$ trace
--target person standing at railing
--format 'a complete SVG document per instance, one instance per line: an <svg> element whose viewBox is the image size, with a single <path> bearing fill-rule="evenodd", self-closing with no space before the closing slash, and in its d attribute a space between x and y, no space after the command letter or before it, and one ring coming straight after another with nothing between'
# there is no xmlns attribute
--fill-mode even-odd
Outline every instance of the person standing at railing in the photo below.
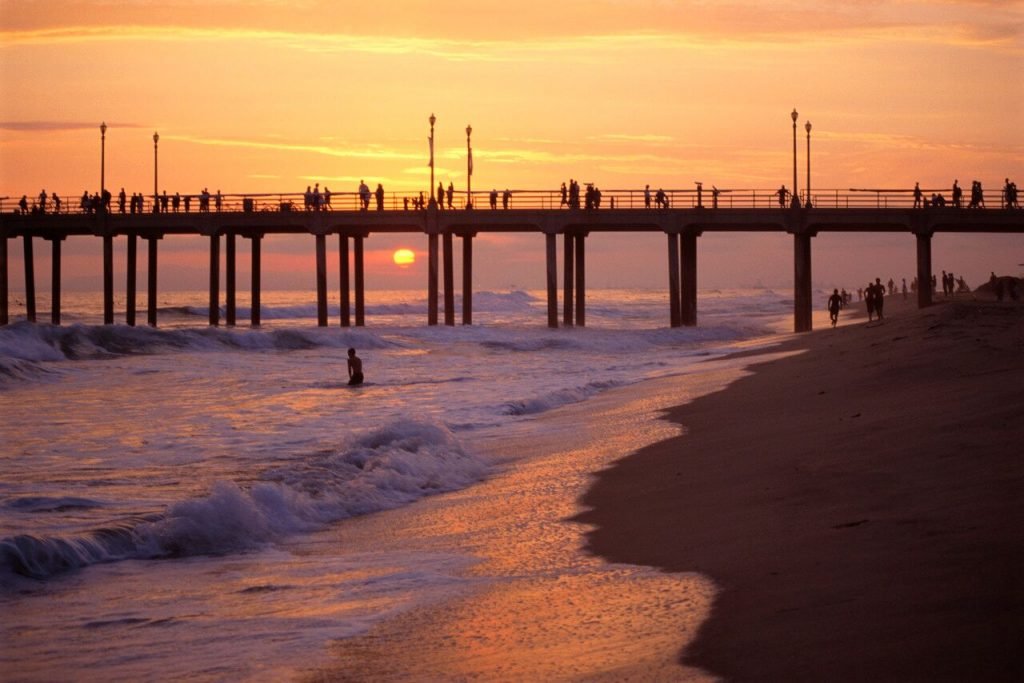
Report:
<svg viewBox="0 0 1024 683"><path fill-rule="evenodd" d="M1016 184L1012 182L1006 177L1004 188L1004 205L1006 209L1019 208Z"/></svg>
<svg viewBox="0 0 1024 683"><path fill-rule="evenodd" d="M383 186L379 182L375 192L377 211L384 211L384 202L385 192Z"/></svg>
<svg viewBox="0 0 1024 683"><path fill-rule="evenodd" d="M915 186L913 190L913 208L922 208L923 202L923 193L920 187L918 182L915 182Z"/></svg>
<svg viewBox="0 0 1024 683"><path fill-rule="evenodd" d="M164 214L168 212L168 206L169 198L165 189L162 194L160 200L161 206L161 210Z"/></svg>
<svg viewBox="0 0 1024 683"><path fill-rule="evenodd" d="M503 209L507 210L509 207L509 205L512 194L508 188L504 192L502 197Z"/></svg>
<svg viewBox="0 0 1024 683"><path fill-rule="evenodd" d="M39 202L38 206L40 214L45 214L46 212L47 194L44 188L39 195Z"/></svg>
<svg viewBox="0 0 1024 683"><path fill-rule="evenodd" d="M370 199L370 191L364 180L361 180L358 190L359 197L361 205L361 210L365 211L368 210Z"/></svg>
<svg viewBox="0 0 1024 683"><path fill-rule="evenodd" d="M490 207L492 210L497 208L497 201L498 195L497 190L492 188L489 197Z"/></svg>
<svg viewBox="0 0 1024 683"><path fill-rule="evenodd" d="M644 192L644 205L645 209L650 209L651 205L651 195L650 188L649 184L646 184Z"/></svg>
<svg viewBox="0 0 1024 683"><path fill-rule="evenodd" d="M443 184L440 180L436 192L436 200L438 209L444 209L444 204L445 193L444 189Z"/></svg>
<svg viewBox="0 0 1024 683"><path fill-rule="evenodd" d="M786 200L789 194L789 192L785 186L786 185L782 185L779 190L776 191L778 198L780 208L785 209L787 204Z"/></svg>
<svg viewBox="0 0 1024 683"><path fill-rule="evenodd" d="M325 210L332 210L331 203L331 192L325 184L323 202Z"/></svg>
<svg viewBox="0 0 1024 683"><path fill-rule="evenodd" d="M955 179L953 184L952 191L952 207L958 209L962 207L962 190L958 184L958 180Z"/></svg>
<svg viewBox="0 0 1024 683"><path fill-rule="evenodd" d="M720 192L718 188L713 185L712 188L712 208L717 210L718 206L718 199Z"/></svg>
<svg viewBox="0 0 1024 683"><path fill-rule="evenodd" d="M120 214L125 214L126 198L126 193L124 188L122 187L119 193L118 198L118 205Z"/></svg>
<svg viewBox="0 0 1024 683"><path fill-rule="evenodd" d="M56 214L59 214L61 209L61 199L55 191L52 196L53 201L54 205L54 210Z"/></svg>
<svg viewBox="0 0 1024 683"><path fill-rule="evenodd" d="M453 205L454 193L454 186L451 180L447 189L447 205L449 210L451 210L455 207Z"/></svg>
<svg viewBox="0 0 1024 683"><path fill-rule="evenodd" d="M560 193L561 195L560 208L564 206L567 207L569 203L568 200L568 192L567 187L564 181L561 184Z"/></svg>
<svg viewBox="0 0 1024 683"><path fill-rule="evenodd" d="M22 215L27 215L29 211L28 203L27 199L27 195L23 195L21 199L18 203L19 208ZM87 193L83 197L83 208L84 210L87 200Z"/></svg>

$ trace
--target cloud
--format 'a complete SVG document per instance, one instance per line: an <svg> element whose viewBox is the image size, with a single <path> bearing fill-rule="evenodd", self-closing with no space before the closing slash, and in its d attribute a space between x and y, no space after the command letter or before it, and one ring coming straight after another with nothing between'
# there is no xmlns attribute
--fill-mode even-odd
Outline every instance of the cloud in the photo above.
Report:
<svg viewBox="0 0 1024 683"><path fill-rule="evenodd" d="M0 130L24 132L75 131L82 130L98 130L100 124L95 122L40 121L0 121ZM108 129L125 128L141 128L141 125L132 123L107 123Z"/></svg>

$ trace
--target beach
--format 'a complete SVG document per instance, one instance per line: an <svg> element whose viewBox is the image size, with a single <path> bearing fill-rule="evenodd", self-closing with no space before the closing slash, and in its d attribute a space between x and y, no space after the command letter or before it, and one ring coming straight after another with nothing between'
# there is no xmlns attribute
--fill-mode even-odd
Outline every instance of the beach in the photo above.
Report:
<svg viewBox="0 0 1024 683"><path fill-rule="evenodd" d="M667 418L682 427L683 434L642 449L603 471L582 500L588 510L577 519L593 526L587 549L610 561L655 567L671 572L700 572L718 587L708 618L679 656L681 663L726 680L1021 680L1024 676L1024 461L1024 354L1024 307L989 300L945 302L919 311L893 296L884 321L862 322L791 338L777 350L793 352L785 358L751 365L749 374L723 389L668 411Z"/></svg>

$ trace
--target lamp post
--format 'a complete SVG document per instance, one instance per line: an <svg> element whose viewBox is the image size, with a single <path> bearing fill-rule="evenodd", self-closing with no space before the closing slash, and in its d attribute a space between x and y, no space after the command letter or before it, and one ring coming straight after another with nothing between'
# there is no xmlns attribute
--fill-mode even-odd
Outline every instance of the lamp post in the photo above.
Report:
<svg viewBox="0 0 1024 683"><path fill-rule="evenodd" d="M467 141L467 200L466 209L472 209L471 179L473 171L473 163L471 143L471 137L472 129L471 125L467 125L466 129Z"/></svg>
<svg viewBox="0 0 1024 683"><path fill-rule="evenodd" d="M430 128L430 135L428 139L430 152L430 183L428 195L429 198L428 205L433 206L437 205L434 193L434 127L436 120L436 116L432 113L429 118Z"/></svg>
<svg viewBox="0 0 1024 683"><path fill-rule="evenodd" d="M108 126L103 121L100 126L101 136L101 191L100 195L102 200L105 195L105 134Z"/></svg>
<svg viewBox="0 0 1024 683"><path fill-rule="evenodd" d="M806 171L805 202L805 207L811 207L811 186L810 155L810 140L812 125L810 121L807 121L805 125L805 129L807 136Z"/></svg>
<svg viewBox="0 0 1024 683"><path fill-rule="evenodd" d="M793 170L792 203L794 206L798 202L797 185L797 125L798 113L795 107L791 114L793 125Z"/></svg>
<svg viewBox="0 0 1024 683"><path fill-rule="evenodd" d="M158 212L159 201L158 192L158 150L159 134L155 131L153 135L154 149L154 213Z"/></svg>

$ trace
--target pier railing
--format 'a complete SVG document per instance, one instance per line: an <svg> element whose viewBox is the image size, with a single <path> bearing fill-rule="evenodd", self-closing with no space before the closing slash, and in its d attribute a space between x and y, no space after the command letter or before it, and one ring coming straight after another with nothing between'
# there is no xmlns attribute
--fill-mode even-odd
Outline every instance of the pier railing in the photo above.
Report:
<svg viewBox="0 0 1024 683"><path fill-rule="evenodd" d="M122 205L118 195L112 196L109 209L112 214L147 213L330 211L414 211L427 206L431 198L424 192L386 192L380 202L372 191L367 202L358 192L325 192L307 197L303 192L287 193L235 193L142 195L133 212L130 194ZM789 207L791 199L788 194L780 201L780 190L739 188L719 189L705 187L700 189L613 189L600 191L600 202L595 209L655 209L660 208L757 209ZM889 208L912 208L932 205L935 197L942 196L941 205L950 208L1010 208L1004 190L990 190L982 193L980 202L972 202L969 190L965 192L959 207L954 206L948 189L921 188L922 200L916 203L913 189L864 189L850 188L813 190L810 194L811 207L824 209ZM453 191L450 202L446 193L439 207L443 210L465 210L471 206L477 210L552 209L569 208L569 197L563 197L561 190L504 189L475 191L470 196L464 191ZM37 212L70 214L91 213L97 209L81 197L59 193L60 205L58 212L52 194L48 194L45 205L41 204L39 196L25 197L25 207L17 197L0 197L0 213ZM801 204L807 204L808 193L800 192ZM659 191L664 199L658 201Z"/></svg>

